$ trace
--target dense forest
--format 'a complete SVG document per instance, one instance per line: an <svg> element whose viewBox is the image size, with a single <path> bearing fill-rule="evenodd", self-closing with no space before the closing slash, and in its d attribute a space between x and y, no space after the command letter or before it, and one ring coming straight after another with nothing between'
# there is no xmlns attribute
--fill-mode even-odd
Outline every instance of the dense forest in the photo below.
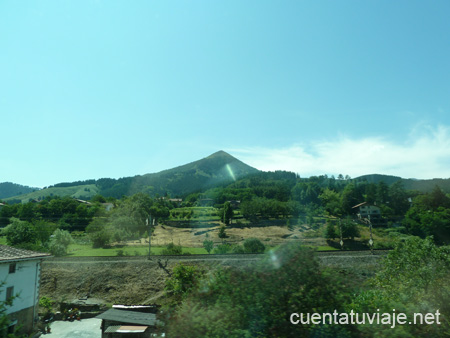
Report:
<svg viewBox="0 0 450 338"><path fill-rule="evenodd" d="M0 183L0 199L8 198L11 197L28 193L39 189L26 186L9 182L2 182L4 183Z"/></svg>
<svg viewBox="0 0 450 338"><path fill-rule="evenodd" d="M198 206L207 201L215 207L220 218L227 203L235 202L237 210L247 225L256 225L261 221L273 219L283 220L290 224L306 223L316 215L325 215L336 218L355 217L355 206L364 202L379 207L381 211L381 218L373 225L388 228L395 227L397 231L422 237L432 236L437 244L446 244L450 242L450 198L437 186L429 193L405 189L401 180L388 185L383 181L373 183L359 179L355 180L341 175L337 178L324 175L307 178L301 178L291 172L279 171L277 172L260 172L246 176L230 184L224 184L199 192L191 193L175 201L166 192L163 197L153 197L141 192L128 197L124 196L119 199L97 195L88 201L65 197L47 197L42 200L19 204L6 204L0 210L0 226L8 228L15 224L21 224L29 228L47 227L54 230L58 229L70 232L85 232L105 237L107 233L118 241L140 237L147 229L145 223L151 217L161 223L173 216L181 217L188 220L193 216L186 208ZM34 248L45 247L45 239L39 243L35 240Z"/></svg>

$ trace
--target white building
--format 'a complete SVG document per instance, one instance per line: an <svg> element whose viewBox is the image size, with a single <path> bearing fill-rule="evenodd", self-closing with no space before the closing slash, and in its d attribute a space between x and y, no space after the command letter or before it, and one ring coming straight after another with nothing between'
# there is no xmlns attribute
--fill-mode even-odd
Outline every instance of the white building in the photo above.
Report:
<svg viewBox="0 0 450 338"><path fill-rule="evenodd" d="M359 204L352 207L353 209L357 210L357 215L359 219L365 219L369 218L373 222L371 223L378 222L381 217L381 211L379 207L378 206L369 204L365 202Z"/></svg>
<svg viewBox="0 0 450 338"><path fill-rule="evenodd" d="M0 301L4 301L15 295L12 306L8 306L6 311L10 320L10 325L7 331L12 332L18 326L21 332L32 332L35 326L38 316L38 305L40 281L41 263L43 259L50 256L50 254L36 252L28 250L20 249L4 245L0 245L0 280L3 284L0 288Z"/></svg>

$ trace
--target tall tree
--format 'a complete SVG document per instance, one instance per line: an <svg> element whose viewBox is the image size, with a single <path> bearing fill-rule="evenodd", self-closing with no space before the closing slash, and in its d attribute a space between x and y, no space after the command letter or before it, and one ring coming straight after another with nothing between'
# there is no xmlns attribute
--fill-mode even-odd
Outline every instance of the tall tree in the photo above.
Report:
<svg viewBox="0 0 450 338"><path fill-rule="evenodd" d="M224 203L224 205L222 215L222 222L226 224L226 225L230 224L231 219L233 218L234 212L230 202L228 201Z"/></svg>

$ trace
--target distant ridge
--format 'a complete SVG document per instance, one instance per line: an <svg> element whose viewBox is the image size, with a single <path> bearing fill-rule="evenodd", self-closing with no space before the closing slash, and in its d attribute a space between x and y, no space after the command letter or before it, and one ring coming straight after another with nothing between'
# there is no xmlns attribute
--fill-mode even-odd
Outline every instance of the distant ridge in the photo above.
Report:
<svg viewBox="0 0 450 338"><path fill-rule="evenodd" d="M199 160L170 169L155 173L117 179L105 178L63 183L59 183L42 190L18 196L19 194L9 196L9 199L21 200L23 203L31 199L37 199L52 195L59 196L67 195L78 198L84 199L88 199L98 193L106 197L112 197L119 198L141 192L154 196L163 196L167 194L171 196L185 196L191 193L201 191L222 184L226 184L250 174L259 172L260 171L246 164L227 153L221 150Z"/></svg>
<svg viewBox="0 0 450 338"><path fill-rule="evenodd" d="M372 183L376 184L382 181L388 185L390 185L400 180L404 180L401 177L388 175L376 174L368 174L370 175L365 175L357 177L355 180L360 181L367 181L368 183Z"/></svg>
<svg viewBox="0 0 450 338"><path fill-rule="evenodd" d="M59 183L41 190L9 182L0 183L0 199L12 202L27 202L31 199L41 199L47 196L69 196L80 199L89 199L98 194L108 197L120 198L142 192L154 197L169 195L173 197L182 197L197 192L202 192L210 188L231 183L248 175L254 174L261 171L248 165L224 151L220 150L202 159L173 168L154 173L117 179L105 178L63 183ZM397 176L377 174L358 176L352 180L356 182L363 181L376 184L383 182L390 186L400 180L406 190L416 190L422 192L430 192L437 184L445 193L450 193L450 179L437 178L428 180L406 179Z"/></svg>
<svg viewBox="0 0 450 338"><path fill-rule="evenodd" d="M2 182L4 183L0 183L0 199L3 199L23 194L26 194L32 192L36 190L39 190L39 188L33 188L31 187L18 184L9 182Z"/></svg>
<svg viewBox="0 0 450 338"><path fill-rule="evenodd" d="M367 182L376 184L382 181L388 185L390 185L400 181L402 182L403 186L406 190L416 190L422 192L431 192L436 185L440 187L445 193L450 193L450 179L439 178L429 179L415 179L409 178L407 179L396 176L376 174L369 175L365 175L355 178L356 181L362 181L366 180Z"/></svg>

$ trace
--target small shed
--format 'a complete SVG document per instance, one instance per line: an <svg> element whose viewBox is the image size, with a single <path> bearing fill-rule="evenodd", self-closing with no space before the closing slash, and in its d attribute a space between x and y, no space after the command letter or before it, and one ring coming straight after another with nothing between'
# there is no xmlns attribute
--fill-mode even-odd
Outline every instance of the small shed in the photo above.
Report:
<svg viewBox="0 0 450 338"><path fill-rule="evenodd" d="M147 338L151 337L151 334L155 332L158 322L154 313L146 313L124 309L112 308L101 314L96 317L102 320L101 328L102 332L102 338Z"/></svg>

